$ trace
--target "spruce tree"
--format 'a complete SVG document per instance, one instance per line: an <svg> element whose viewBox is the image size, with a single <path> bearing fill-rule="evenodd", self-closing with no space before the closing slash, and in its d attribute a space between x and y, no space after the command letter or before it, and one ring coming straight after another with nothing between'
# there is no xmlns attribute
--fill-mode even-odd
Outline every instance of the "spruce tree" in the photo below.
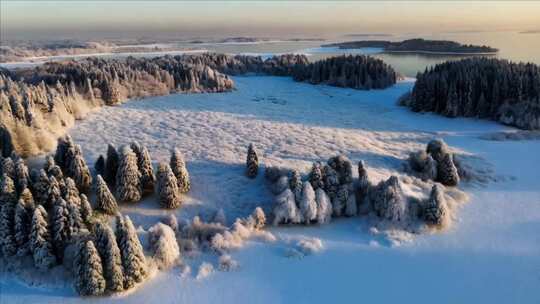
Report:
<svg viewBox="0 0 540 304"><path fill-rule="evenodd" d="M79 206L80 206L80 200L79 191L76 185L74 180L69 177L65 179L65 186L63 189L62 197L67 201L75 204Z"/></svg>
<svg viewBox="0 0 540 304"><path fill-rule="evenodd" d="M347 198L345 206L345 215L349 217L358 215L358 208L355 195L353 195L353 187L352 183L350 184L345 184L341 186L347 189Z"/></svg>
<svg viewBox="0 0 540 304"><path fill-rule="evenodd" d="M72 177L80 191L86 193L89 191L92 183L92 179L90 171L81 153L77 153L73 158L70 163L69 173L70 172L69 176Z"/></svg>
<svg viewBox="0 0 540 304"><path fill-rule="evenodd" d="M33 211L35 207L33 198L31 193L28 189L24 189L19 199L15 209L15 218L14 223L15 239L17 246L17 256L24 256L30 253L30 244L29 240L30 238L31 226Z"/></svg>
<svg viewBox="0 0 540 304"><path fill-rule="evenodd" d="M52 207L57 200L62 197L60 188L59 184L54 176L50 176L49 179L49 186L47 191L47 195L46 206L48 207Z"/></svg>
<svg viewBox="0 0 540 304"><path fill-rule="evenodd" d="M103 274L102 261L91 239L86 241L81 241L77 254L74 261L75 277L75 288L80 296L94 296L103 294L106 287L106 283Z"/></svg>
<svg viewBox="0 0 540 304"><path fill-rule="evenodd" d="M139 201L141 198L141 193L140 174L138 169L136 156L130 148L127 146L122 149L122 155L119 162L118 170L116 176L116 189L117 199L121 202L125 202L130 203Z"/></svg>
<svg viewBox="0 0 540 304"><path fill-rule="evenodd" d="M13 180L17 178L16 177L15 163L10 156L5 158L3 158L1 162L1 172L3 176L4 174L8 176Z"/></svg>
<svg viewBox="0 0 540 304"><path fill-rule="evenodd" d="M30 180L28 168L22 159L18 159L16 163L16 180L14 180L17 193L19 194L23 191L22 190L29 187Z"/></svg>
<svg viewBox="0 0 540 304"><path fill-rule="evenodd" d="M324 184L324 189L331 201L335 199L336 198L339 187L339 178L337 173L331 166L327 165L326 164L323 168Z"/></svg>
<svg viewBox="0 0 540 304"><path fill-rule="evenodd" d="M170 167L165 163L160 163L158 167L158 190L160 207L170 209L178 208L182 204L180 193L177 184L177 180Z"/></svg>
<svg viewBox="0 0 540 304"><path fill-rule="evenodd" d="M94 165L94 170L95 168L96 175L101 175L103 176L105 172L105 157L104 159L103 155L99 155L99 156Z"/></svg>
<svg viewBox="0 0 540 304"><path fill-rule="evenodd" d="M32 219L30 241L34 264L40 270L44 271L56 265L56 259L55 257L49 229L49 225L47 220L48 214L42 206L37 206L34 211Z"/></svg>
<svg viewBox="0 0 540 304"><path fill-rule="evenodd" d="M315 193L312 186L310 182L307 181L303 183L302 194L302 198L300 204L300 211L305 224L309 224L312 221L316 219L317 215L317 204L315 198Z"/></svg>
<svg viewBox="0 0 540 304"><path fill-rule="evenodd" d="M324 188L323 174L322 173L321 165L319 162L315 162L312 167L309 178L309 180L313 189L315 190L319 188Z"/></svg>
<svg viewBox="0 0 540 304"><path fill-rule="evenodd" d="M437 169L438 177L438 181L447 186L457 186L460 180L458 172L453 160L453 157L451 153L446 153L438 163Z"/></svg>
<svg viewBox="0 0 540 304"><path fill-rule="evenodd" d="M81 193L80 196L80 209L81 217L83 221L85 224L89 224L93 213L93 210L89 201L86 195Z"/></svg>
<svg viewBox="0 0 540 304"><path fill-rule="evenodd" d="M86 226L83 220L81 212L81 206L80 201L78 204L70 201L66 201L67 205L68 213L69 226L73 233L79 233L81 230L86 228ZM80 200L80 197L76 199Z"/></svg>
<svg viewBox="0 0 540 304"><path fill-rule="evenodd" d="M346 156L342 155L337 156L333 157L328 160L328 165L332 167L337 173L339 178L339 182L341 185L348 184L352 182L352 164L350 160Z"/></svg>
<svg viewBox="0 0 540 304"><path fill-rule="evenodd" d="M122 260L122 264L124 271L124 289L132 288L135 284L143 281L147 274L146 260L144 254L142 246L137 235L134 227L129 217L125 216L125 218L117 217L117 221L116 236L118 245L120 249Z"/></svg>
<svg viewBox="0 0 540 304"><path fill-rule="evenodd" d="M107 214L112 215L116 214L118 211L118 206L116 200L110 191L107 185L100 174L96 178L96 199L97 209L102 211Z"/></svg>
<svg viewBox="0 0 540 304"><path fill-rule="evenodd" d="M289 187L295 196L295 201L298 206L300 205L301 199L302 189L303 185L301 176L298 170L292 170L290 175L289 182Z"/></svg>
<svg viewBox="0 0 540 304"><path fill-rule="evenodd" d="M372 186L369 180L366 168L364 161L359 161L358 166L358 181L356 187L356 191L355 195L356 197L356 201L359 207L358 211L362 214L369 212L370 206L369 196L369 192Z"/></svg>
<svg viewBox="0 0 540 304"><path fill-rule="evenodd" d="M448 213L447 208L446 201L444 197L444 191L442 186L435 184L432 188L429 199L424 203L423 216L425 222L430 225L442 225L447 214Z"/></svg>
<svg viewBox="0 0 540 304"><path fill-rule="evenodd" d="M155 182L155 178L152 163L148 149L144 146L140 146L138 143L133 143L132 148L137 156L138 169L141 175L141 186L143 191L143 195L151 194L154 192Z"/></svg>
<svg viewBox="0 0 540 304"><path fill-rule="evenodd" d="M7 174L3 174L0 192L0 243L3 255L5 256L11 256L16 254L17 246L15 236L15 213L17 198L14 182Z"/></svg>
<svg viewBox="0 0 540 304"><path fill-rule="evenodd" d="M117 151L113 145L109 143L107 151L107 157L105 167L105 172L104 176L103 176L106 182L108 183L109 187L114 188L116 183L116 177L120 159L120 157Z"/></svg>
<svg viewBox="0 0 540 304"><path fill-rule="evenodd" d="M315 192L315 198L317 205L317 223L320 224L324 224L330 222L333 210L332 207L330 199L323 189L322 188L318 188Z"/></svg>
<svg viewBox="0 0 540 304"><path fill-rule="evenodd" d="M248 145L248 150L246 160L246 176L250 178L254 178L257 176L258 172L258 157L253 145L253 144Z"/></svg>
<svg viewBox="0 0 540 304"><path fill-rule="evenodd" d="M57 146L54 158L55 163L62 168L66 168L67 160L66 161L66 156L68 153L68 149L70 149L74 144L72 138L68 135L65 136L58 139Z"/></svg>
<svg viewBox="0 0 540 304"><path fill-rule="evenodd" d="M106 289L115 292L122 291L124 287L124 279L121 254L112 230L106 223L98 222L95 229L95 240L97 249L102 260L103 270L106 283Z"/></svg>
<svg viewBox="0 0 540 304"><path fill-rule="evenodd" d="M175 176L177 180L178 188L181 193L188 193L191 187L189 172L187 170L184 158L182 154L178 149L174 149L171 156L170 163L170 167Z"/></svg>
<svg viewBox="0 0 540 304"><path fill-rule="evenodd" d="M275 226L282 223L301 223L301 214L296 204L294 195L290 189L287 189L279 195L275 197L275 206L273 210L274 217L273 224Z"/></svg>
<svg viewBox="0 0 540 304"><path fill-rule="evenodd" d="M54 159L50 156L48 156L46 160L46 165L45 163L44 169L47 174L49 177L53 176L56 178L57 182L59 182L64 179L63 173L60 167L56 164L55 163Z"/></svg>
<svg viewBox="0 0 540 304"><path fill-rule="evenodd" d="M69 210L66 202L64 199L60 198L53 206L51 221L52 231L52 240L58 260L61 261L63 260L64 252L65 248L70 240L72 236L73 231L69 221Z"/></svg>
<svg viewBox="0 0 540 304"><path fill-rule="evenodd" d="M49 185L49 179L44 169L39 170L39 175L36 182L33 185L33 187L35 195L35 200L37 204L47 204L48 193Z"/></svg>

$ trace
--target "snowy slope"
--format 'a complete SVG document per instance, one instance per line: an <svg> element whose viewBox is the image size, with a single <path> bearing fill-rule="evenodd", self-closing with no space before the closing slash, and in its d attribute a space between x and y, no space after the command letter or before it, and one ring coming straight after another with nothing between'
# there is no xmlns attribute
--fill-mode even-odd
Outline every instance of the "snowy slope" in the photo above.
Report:
<svg viewBox="0 0 540 304"><path fill-rule="evenodd" d="M441 137L460 154L469 154L490 165L499 180L486 186L463 185L471 199L458 213L458 222L448 231L415 237L397 247L383 236L371 233L369 220L360 218L341 219L322 227L270 228L279 240L273 243L252 241L244 248L231 254L240 264L240 269L230 272L216 272L201 280L196 279L198 266L205 260L217 267L216 257L204 256L189 261L192 273L181 275L179 269L160 273L136 290L126 295L81 301L69 287L51 290L28 287L4 276L0 281L1 303L68 303L91 302L148 303L348 303L352 302L479 303L538 303L540 276L540 153L540 141L486 141L479 138L483 134L511 129L490 122L467 119L449 119L429 114L416 114L395 105L396 98L412 87L412 82L403 82L383 91L360 91L297 83L287 78L267 77L235 77L238 91L222 94L174 95L129 102L119 107L107 107L96 111L70 131L75 141L81 145L86 158L92 163L100 153L105 154L107 141L119 145L135 140L148 145L154 161L168 160L169 150L176 146L185 154L193 186L185 205L175 211L162 211L152 199L122 209L146 229L169 212L188 219L197 214L208 215L223 207L229 220L249 214L257 204L269 211L272 198L260 175L255 181L243 176L246 148L253 141L262 163L281 164L307 172L312 161L323 160L338 153L344 153L355 162L362 159L367 163L370 179L375 182L397 172L409 152L422 149L432 137ZM322 239L323 250L302 258L286 257L299 240L311 237Z"/></svg>

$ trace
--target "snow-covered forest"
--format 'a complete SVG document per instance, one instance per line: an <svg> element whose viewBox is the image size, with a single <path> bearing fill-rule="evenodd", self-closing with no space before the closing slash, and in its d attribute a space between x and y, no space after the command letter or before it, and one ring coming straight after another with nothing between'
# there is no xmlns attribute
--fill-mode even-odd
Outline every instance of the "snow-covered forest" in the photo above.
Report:
<svg viewBox="0 0 540 304"><path fill-rule="evenodd" d="M423 73L419 73L414 87L411 93L403 97L401 102L416 112L433 112L450 117L475 117L494 120L509 125L528 130L540 129L540 66L530 63L516 63L505 60L482 58L472 58L459 61L451 61L440 64L428 69Z"/></svg>

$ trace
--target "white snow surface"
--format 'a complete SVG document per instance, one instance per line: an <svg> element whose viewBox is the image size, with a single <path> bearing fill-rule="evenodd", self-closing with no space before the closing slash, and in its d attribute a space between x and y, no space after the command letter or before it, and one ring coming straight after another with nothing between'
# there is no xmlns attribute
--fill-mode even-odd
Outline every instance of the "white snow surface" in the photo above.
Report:
<svg viewBox="0 0 540 304"><path fill-rule="evenodd" d="M0 303L7 303L348 303L355 302L380 303L540 303L540 169L540 141L490 141L479 139L483 134L513 130L495 123L464 118L450 119L430 114L419 114L395 105L396 98L412 88L412 82L401 82L385 90L362 91L297 83L286 77L234 77L238 89L231 93L174 95L132 101L117 107L104 107L92 113L70 130L71 136L82 148L90 166L100 154L105 154L108 142L119 145L135 140L148 146L154 162L169 160L169 150L176 146L184 153L192 181L192 190L186 195L182 207L173 211L162 210L154 198L121 208L137 224L146 229L171 212L187 219L199 214L209 218L222 207L230 220L249 215L257 205L269 213L273 197L265 185L262 167L257 178L252 180L244 177L245 155L249 142L255 145L261 165L270 164L296 168L306 175L312 163L343 153L356 164L360 159L365 161L371 183L387 178L392 174L403 175L400 168L410 152L425 148L427 142L434 137L441 137L459 154L472 156L488 164L500 179L486 185L464 184L460 187L472 197L458 212L456 222L449 230L415 235L399 245L374 230L372 221L365 217L334 219L327 225L269 227L280 242L247 241L245 247L230 253L241 266L237 271L211 273L206 270L219 267L218 258L201 255L182 269L177 267L161 272L135 290L122 295L81 300L68 285L54 289L28 286L4 273L0 279ZM286 258L284 254L291 246L291 240L314 240L316 252L301 259ZM406 191L415 190L413 185L405 185ZM185 269L204 269L191 273Z"/></svg>

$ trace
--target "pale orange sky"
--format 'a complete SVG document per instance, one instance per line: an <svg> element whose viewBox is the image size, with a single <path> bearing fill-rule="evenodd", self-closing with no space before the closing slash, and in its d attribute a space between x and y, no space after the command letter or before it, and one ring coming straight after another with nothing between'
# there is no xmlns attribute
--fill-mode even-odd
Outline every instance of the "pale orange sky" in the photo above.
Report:
<svg viewBox="0 0 540 304"><path fill-rule="evenodd" d="M305 35L322 36L351 33L432 33L436 32L514 30L512 31L540 30L540 2L494 1L437 1L433 2L419 1L297 1L293 2L279 1L222 1L200 2L172 1L116 1L112 2L98 1L19 1L1 0L1 20L2 36L9 39L25 36L69 35L76 36L86 34L132 34L173 33L191 36L248 35L283 36Z"/></svg>

